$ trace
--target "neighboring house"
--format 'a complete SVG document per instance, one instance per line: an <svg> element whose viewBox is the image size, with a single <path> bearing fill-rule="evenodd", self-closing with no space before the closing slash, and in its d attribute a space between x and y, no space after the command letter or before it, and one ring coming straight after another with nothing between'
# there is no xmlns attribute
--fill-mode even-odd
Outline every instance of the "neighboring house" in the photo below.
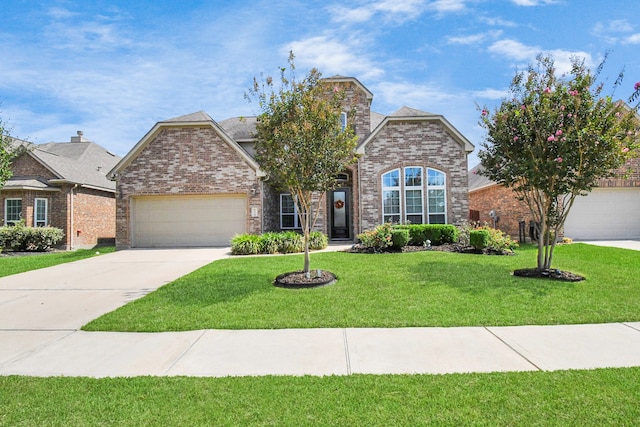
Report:
<svg viewBox="0 0 640 427"><path fill-rule="evenodd" d="M38 144L22 143L25 149L12 163L11 167L13 175L0 190L0 201L3 207L1 220L3 225L10 225L23 219L27 226L51 226L61 228L65 236L61 245L67 249L88 248L100 243L114 242L115 234L115 184L106 178L106 173L117 164L120 158L98 145L85 139L79 131L77 136L71 137L71 142Z"/></svg>
<svg viewBox="0 0 640 427"><path fill-rule="evenodd" d="M577 240L638 239L640 235L640 157L631 160L611 178L599 180L598 185L586 196L577 196L566 220L564 230L564 236ZM469 202L471 218L494 224L489 214L492 209L500 219L496 227L516 237L518 236L518 222L522 220L526 221L526 234L528 235L530 222L532 217L526 204L517 200L512 191L478 174L483 166L479 165L470 170L469 185Z"/></svg>
<svg viewBox="0 0 640 427"><path fill-rule="evenodd" d="M274 190L254 158L255 117L233 118L217 123L203 111L156 123L108 175L117 182L116 244L117 248L228 245L234 234L300 229L298 217L291 195ZM356 151L359 156L358 162L339 175L340 187L328 193L321 203L320 218L316 228L327 233L331 239L353 240L357 234L386 221L420 223L458 223L468 216L467 171L467 156L474 146L443 117L404 107L387 117L370 111L373 94L355 78L336 76L327 80L347 91L347 111L355 111L354 126L359 142Z"/></svg>

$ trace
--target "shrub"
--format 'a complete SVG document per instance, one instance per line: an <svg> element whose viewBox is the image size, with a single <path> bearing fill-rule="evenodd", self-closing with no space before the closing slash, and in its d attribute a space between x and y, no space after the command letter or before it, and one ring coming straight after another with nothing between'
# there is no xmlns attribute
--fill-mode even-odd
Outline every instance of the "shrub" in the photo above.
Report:
<svg viewBox="0 0 640 427"><path fill-rule="evenodd" d="M409 241L409 229L391 229L391 238L392 242L391 247L395 249L401 249L407 245Z"/></svg>
<svg viewBox="0 0 640 427"><path fill-rule="evenodd" d="M394 228L401 229L405 229L409 230L409 245L422 246L426 240L430 241L432 245L440 245L448 243L453 243L457 242L459 230L454 225L446 224L412 224L408 225L398 225Z"/></svg>
<svg viewBox="0 0 640 427"><path fill-rule="evenodd" d="M498 229L493 228L486 226L482 228L489 233L489 240L487 248L499 252L512 251L519 246L517 242L512 239L509 235Z"/></svg>
<svg viewBox="0 0 640 427"><path fill-rule="evenodd" d="M256 254L260 253L261 247L261 240L260 236L256 235L248 234L241 234L233 237L231 241L231 251L233 255L247 255Z"/></svg>
<svg viewBox="0 0 640 427"><path fill-rule="evenodd" d="M311 231L309 238L309 246L310 250L318 250L325 249L328 245L328 236L322 232L316 231Z"/></svg>
<svg viewBox="0 0 640 427"><path fill-rule="evenodd" d="M357 236L365 248L372 250L375 252L380 252L392 245L392 234L391 236L392 226L389 222L378 226L374 229L365 231Z"/></svg>
<svg viewBox="0 0 640 427"><path fill-rule="evenodd" d="M294 231L286 231L278 234L279 238L278 245L278 252L285 254L288 253L295 253L304 251L304 240L302 235Z"/></svg>
<svg viewBox="0 0 640 427"><path fill-rule="evenodd" d="M471 230L469 234L470 245L477 250L483 250L488 247L489 241L489 231L485 229L478 229L474 230Z"/></svg>
<svg viewBox="0 0 640 427"><path fill-rule="evenodd" d="M7 248L16 251L33 251L38 252L47 250L58 243L63 239L64 234L61 229L49 226L45 227L25 227L23 221L13 226L8 226L0 227L0 247Z"/></svg>
<svg viewBox="0 0 640 427"><path fill-rule="evenodd" d="M280 238L278 233L272 232L268 232L260 235L260 248L259 253L264 254L274 254L278 252L279 246L279 242Z"/></svg>

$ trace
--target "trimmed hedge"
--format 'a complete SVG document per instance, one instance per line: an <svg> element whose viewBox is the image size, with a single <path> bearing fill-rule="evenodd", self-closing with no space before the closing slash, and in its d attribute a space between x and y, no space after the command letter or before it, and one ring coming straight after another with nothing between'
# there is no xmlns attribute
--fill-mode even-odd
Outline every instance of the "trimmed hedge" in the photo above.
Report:
<svg viewBox="0 0 640 427"><path fill-rule="evenodd" d="M392 229L391 232L391 248L399 250L408 245L410 239L409 234L409 229Z"/></svg>
<svg viewBox="0 0 640 427"><path fill-rule="evenodd" d="M19 223L14 226L6 226L0 227L0 247L16 251L26 251L41 252L49 249L60 242L64 236L62 229L48 226L46 227L25 227L23 224Z"/></svg>
<svg viewBox="0 0 640 427"><path fill-rule="evenodd" d="M484 229L479 229L475 230L471 230L469 234L470 245L477 250L484 250L489 245L490 235L489 231Z"/></svg>
<svg viewBox="0 0 640 427"><path fill-rule="evenodd" d="M268 232L261 235L247 234L242 234L234 236L231 241L231 251L233 255L275 254L276 253L295 253L304 251L304 239L303 235L294 231L288 231L284 232ZM309 248L312 250L318 250L326 248L328 244L328 238L325 234L318 231L313 231L310 233Z"/></svg>
<svg viewBox="0 0 640 427"><path fill-rule="evenodd" d="M397 225L393 227L396 229L407 229L409 232L409 240L408 244L414 246L422 246L426 240L430 240L432 245L439 245L457 242L459 230L456 226L449 224L411 224L409 225Z"/></svg>

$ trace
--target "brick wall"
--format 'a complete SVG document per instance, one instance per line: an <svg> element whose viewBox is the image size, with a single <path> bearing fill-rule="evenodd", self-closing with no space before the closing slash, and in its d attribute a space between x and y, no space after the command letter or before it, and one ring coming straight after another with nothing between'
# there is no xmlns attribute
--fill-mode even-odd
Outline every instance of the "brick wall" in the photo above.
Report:
<svg viewBox="0 0 640 427"><path fill-rule="evenodd" d="M69 231L74 234L73 239L73 245L74 249L83 248L90 248L95 246L100 242L109 243L115 239L115 194L86 188L77 188L74 192L73 211L74 209L73 224L73 229Z"/></svg>
<svg viewBox="0 0 640 427"><path fill-rule="evenodd" d="M468 190L467 157L463 147L458 144L446 130L444 125L437 119L427 121L390 121L374 139L367 144L364 155L359 159L358 167L360 178L360 226L357 233L372 228L382 222L381 176L390 170L407 166L418 166L434 168L444 172L446 176L447 212L447 223L457 223L468 218Z"/></svg>
<svg viewBox="0 0 640 427"><path fill-rule="evenodd" d="M130 201L132 196L147 195L175 195L244 194L248 198L246 230L251 233L259 233L261 229L262 201L262 186L254 171L237 152L224 141L212 127L177 127L163 128L143 149L138 155L120 174L117 179L116 210L116 246L120 248L130 247ZM250 217L251 208L258 208L258 217Z"/></svg>
<svg viewBox="0 0 640 427"><path fill-rule="evenodd" d="M33 158L27 153L21 155L12 162L11 169L14 177L30 177L32 178L39 177L47 179L52 179L59 178Z"/></svg>
<svg viewBox="0 0 640 427"><path fill-rule="evenodd" d="M532 217L528 207L524 202L517 200L513 191L505 187L498 185L494 185L478 190L469 193L469 209L479 211L479 219L480 223L487 223L493 226L493 220L488 213L493 209L500 218L499 222L496 223L496 227L515 238L519 238L519 221L525 220L525 236L528 236L528 227Z"/></svg>

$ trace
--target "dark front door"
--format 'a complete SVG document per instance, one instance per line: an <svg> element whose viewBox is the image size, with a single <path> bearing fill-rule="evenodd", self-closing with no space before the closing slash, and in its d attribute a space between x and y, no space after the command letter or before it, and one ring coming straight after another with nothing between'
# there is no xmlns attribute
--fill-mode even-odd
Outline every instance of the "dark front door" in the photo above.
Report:
<svg viewBox="0 0 640 427"><path fill-rule="evenodd" d="M350 233L349 218L349 188L341 188L332 191L330 199L331 203L330 209L331 215L331 239L350 239L351 237Z"/></svg>

